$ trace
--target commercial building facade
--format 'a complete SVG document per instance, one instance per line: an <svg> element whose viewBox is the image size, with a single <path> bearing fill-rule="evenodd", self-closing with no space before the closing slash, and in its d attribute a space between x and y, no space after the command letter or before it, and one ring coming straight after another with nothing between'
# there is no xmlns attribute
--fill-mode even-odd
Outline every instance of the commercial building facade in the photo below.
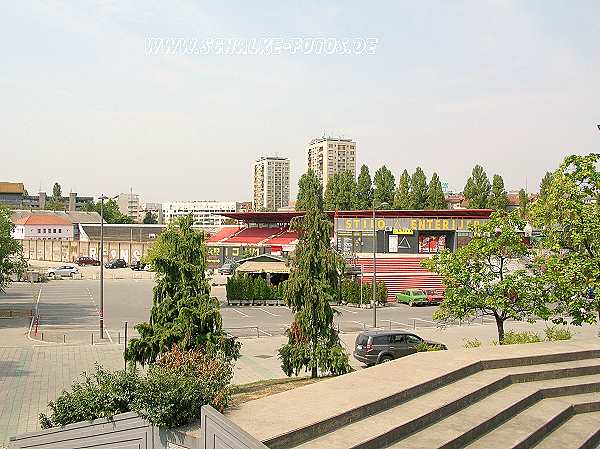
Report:
<svg viewBox="0 0 600 449"><path fill-rule="evenodd" d="M313 170L325 188L330 178L336 173L347 170L356 176L356 161L357 143L350 139L346 139L330 137L325 137L311 140L305 150L306 170Z"/></svg>
<svg viewBox="0 0 600 449"><path fill-rule="evenodd" d="M290 162L287 158L271 156L262 157L253 163L252 168L253 201L252 204L254 210L276 210L280 208L288 206L290 198Z"/></svg>
<svg viewBox="0 0 600 449"><path fill-rule="evenodd" d="M236 212L238 203L234 201L178 201L162 203L163 219L165 224L169 224L173 220L183 216L191 214L195 225L218 227L226 224L227 218L220 214Z"/></svg>

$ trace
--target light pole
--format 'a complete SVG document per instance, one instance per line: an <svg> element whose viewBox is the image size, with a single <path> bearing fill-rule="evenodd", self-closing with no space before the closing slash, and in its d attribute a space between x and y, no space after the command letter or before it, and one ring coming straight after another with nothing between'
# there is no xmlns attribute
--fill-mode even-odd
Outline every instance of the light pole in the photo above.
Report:
<svg viewBox="0 0 600 449"><path fill-rule="evenodd" d="M104 251L103 217L103 203L106 198L108 198L101 194L100 198L101 204L100 213L101 217L100 230L100 338L103 339L104 337L104 276L104 261L103 257Z"/></svg>
<svg viewBox="0 0 600 449"><path fill-rule="evenodd" d="M372 216L373 236L373 267L372 290L373 314L373 327L376 328L377 326L377 297L376 293L377 281L376 256L377 248L377 235L375 213L376 210L375 205L375 200L373 200ZM390 205L386 202L382 202L379 207L387 207Z"/></svg>

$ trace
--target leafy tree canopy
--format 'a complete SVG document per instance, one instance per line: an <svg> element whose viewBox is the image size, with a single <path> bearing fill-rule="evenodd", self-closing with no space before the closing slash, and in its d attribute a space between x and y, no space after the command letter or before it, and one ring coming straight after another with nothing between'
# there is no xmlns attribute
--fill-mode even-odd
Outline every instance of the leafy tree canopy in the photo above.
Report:
<svg viewBox="0 0 600 449"><path fill-rule="evenodd" d="M0 291L3 292L10 282L11 275L14 273L19 273L24 271L27 265L22 256L22 249L21 244L17 240L13 238L11 234L14 230L14 226L10 219L10 211L0 205Z"/></svg>
<svg viewBox="0 0 600 449"><path fill-rule="evenodd" d="M488 200L488 207L492 209L501 210L506 210L508 203L508 199L504 184L503 178L500 175L496 174L493 177L491 191Z"/></svg>
<svg viewBox="0 0 600 449"><path fill-rule="evenodd" d="M405 169L400 177L398 187L396 191L394 199L393 208L397 210L407 210L411 209L410 187L411 183L411 178L407 170Z"/></svg>
<svg viewBox="0 0 600 449"><path fill-rule="evenodd" d="M323 199L323 188L316 174L311 170L310 170L302 175L299 181L299 189L295 206L295 209L301 211L306 210L316 201L322 209Z"/></svg>
<svg viewBox="0 0 600 449"><path fill-rule="evenodd" d="M151 211L147 211L143 219L143 224L157 224L158 222L156 214L152 213Z"/></svg>
<svg viewBox="0 0 600 449"><path fill-rule="evenodd" d="M516 213L510 214L504 211L497 211L484 223L473 227L473 238L469 243L453 252L447 250L422 262L425 267L441 276L447 288L445 298L434 317L440 320L464 319L482 315L491 316L496 320L499 342L504 340L504 324L507 319L522 320L547 319L551 312L547 304L539 275L525 268L529 250L523 241L522 235L519 231L526 225Z"/></svg>
<svg viewBox="0 0 600 449"><path fill-rule="evenodd" d="M410 208L416 210L422 210L426 208L427 204L427 180L426 176L421 168L417 167L411 179L410 200Z"/></svg>
<svg viewBox="0 0 600 449"><path fill-rule="evenodd" d="M468 201L470 208L479 209L483 209L488 207L488 200L491 190L491 186L488 178L483 168L479 165L475 165L472 171L472 173L467 182L464 189L464 193L465 197Z"/></svg>
<svg viewBox="0 0 600 449"><path fill-rule="evenodd" d="M53 192L52 197L55 199L60 199L62 196L61 185L57 182L55 182L53 186Z"/></svg>
<svg viewBox="0 0 600 449"><path fill-rule="evenodd" d="M131 224L135 221L130 217L120 212L117 202L111 198L104 202L104 206L101 208L101 202L91 203L86 204L85 211L96 212L100 215L102 209L102 215L106 223L113 224Z"/></svg>
<svg viewBox="0 0 600 449"><path fill-rule="evenodd" d="M373 195L373 189L372 182L368 167L364 163L361 167L357 182L357 189L356 193L357 199L356 204L356 208L360 210L364 210L368 209L372 207Z"/></svg>
<svg viewBox="0 0 600 449"><path fill-rule="evenodd" d="M520 189L519 194L518 192L519 200L519 209L521 216L523 219L527 218L529 205L529 197L527 193L526 193L524 189Z"/></svg>
<svg viewBox="0 0 600 449"><path fill-rule="evenodd" d="M536 227L543 230L546 238L542 241L545 250L539 259L547 285L551 286L550 292L552 301L557 305L556 313L559 318L567 316L574 324L591 323L596 321L600 312L600 205L597 200L600 196L600 174L598 170L599 154L592 153L584 156L573 155L567 157L554 173L545 177L546 183L543 193L531 207L531 216Z"/></svg>
<svg viewBox="0 0 600 449"><path fill-rule="evenodd" d="M327 185L324 196L324 207L328 210L356 210L357 198L356 194L357 188L356 182L351 171L346 170L334 174L330 179Z"/></svg>
<svg viewBox="0 0 600 449"><path fill-rule="evenodd" d="M190 214L176 221L160 234L150 251L147 261L156 269L156 284L153 290L153 305L150 316L150 322L138 324L136 329L141 337L132 340L126 355L129 360L144 364L153 362L162 354L168 351L176 344L183 350L200 348L209 354L213 353L221 355L228 359L236 359L239 355L239 344L226 336L222 329L222 322L218 300L210 295L210 287L205 273L207 266L206 257L207 253L203 233L197 231L192 228L193 220Z"/></svg>
<svg viewBox="0 0 600 449"><path fill-rule="evenodd" d="M375 207L379 209L390 209L393 205L395 189L395 180L394 176L386 166L382 166L375 172L374 179L374 191L373 196ZM387 203L387 206L381 207L382 203Z"/></svg>
<svg viewBox="0 0 600 449"><path fill-rule="evenodd" d="M432 176L428 189L427 194L427 204L426 208L432 210L437 210L446 209L447 205L441 183L436 172Z"/></svg>

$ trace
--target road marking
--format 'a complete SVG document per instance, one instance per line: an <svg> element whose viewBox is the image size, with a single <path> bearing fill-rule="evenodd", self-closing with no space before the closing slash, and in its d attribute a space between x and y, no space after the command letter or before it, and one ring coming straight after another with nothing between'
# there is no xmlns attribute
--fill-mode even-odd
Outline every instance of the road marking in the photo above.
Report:
<svg viewBox="0 0 600 449"><path fill-rule="evenodd" d="M339 309L343 311L349 313L355 314L359 313L356 311L352 311L342 307L337 306L333 308L335 309Z"/></svg>
<svg viewBox="0 0 600 449"><path fill-rule="evenodd" d="M268 333L269 332L264 331L259 328L258 330L259 332L271 337L272 337L272 334Z"/></svg>
<svg viewBox="0 0 600 449"><path fill-rule="evenodd" d="M417 320L428 323L435 325L437 325L437 323L432 321L427 320L419 318L412 318L410 319Z"/></svg>
<svg viewBox="0 0 600 449"><path fill-rule="evenodd" d="M109 339L111 344L113 343L112 337L111 336L108 330L109 329L104 328L104 330L106 333Z"/></svg>
<svg viewBox="0 0 600 449"><path fill-rule="evenodd" d="M246 314L236 309L232 308L228 309L236 312L244 317L251 317Z"/></svg>
<svg viewBox="0 0 600 449"><path fill-rule="evenodd" d="M399 322L392 320L387 320L385 321L390 321L392 323L412 329L412 326L404 323Z"/></svg>
<svg viewBox="0 0 600 449"><path fill-rule="evenodd" d="M263 309L259 307L258 310L262 311L263 312L272 316L279 317L280 315L275 314L269 311Z"/></svg>

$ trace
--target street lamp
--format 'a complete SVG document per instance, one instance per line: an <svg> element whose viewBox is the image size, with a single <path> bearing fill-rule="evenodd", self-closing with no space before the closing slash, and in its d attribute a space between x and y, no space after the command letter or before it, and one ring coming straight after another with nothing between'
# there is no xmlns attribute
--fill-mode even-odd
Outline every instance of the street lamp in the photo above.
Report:
<svg viewBox="0 0 600 449"><path fill-rule="evenodd" d="M104 200L108 198L102 194L100 197L101 204L100 213L101 217L100 230L100 338L103 339L104 337L104 272L104 257L103 259L104 251L103 214L103 206Z"/></svg>
<svg viewBox="0 0 600 449"><path fill-rule="evenodd" d="M373 239L373 267L372 290L373 314L373 327L376 328L377 326L377 302L376 293L377 275L376 262L377 240L377 235L375 213L376 210L375 205L375 200L373 200L372 215ZM382 202L379 207L387 207L390 205L386 202Z"/></svg>

